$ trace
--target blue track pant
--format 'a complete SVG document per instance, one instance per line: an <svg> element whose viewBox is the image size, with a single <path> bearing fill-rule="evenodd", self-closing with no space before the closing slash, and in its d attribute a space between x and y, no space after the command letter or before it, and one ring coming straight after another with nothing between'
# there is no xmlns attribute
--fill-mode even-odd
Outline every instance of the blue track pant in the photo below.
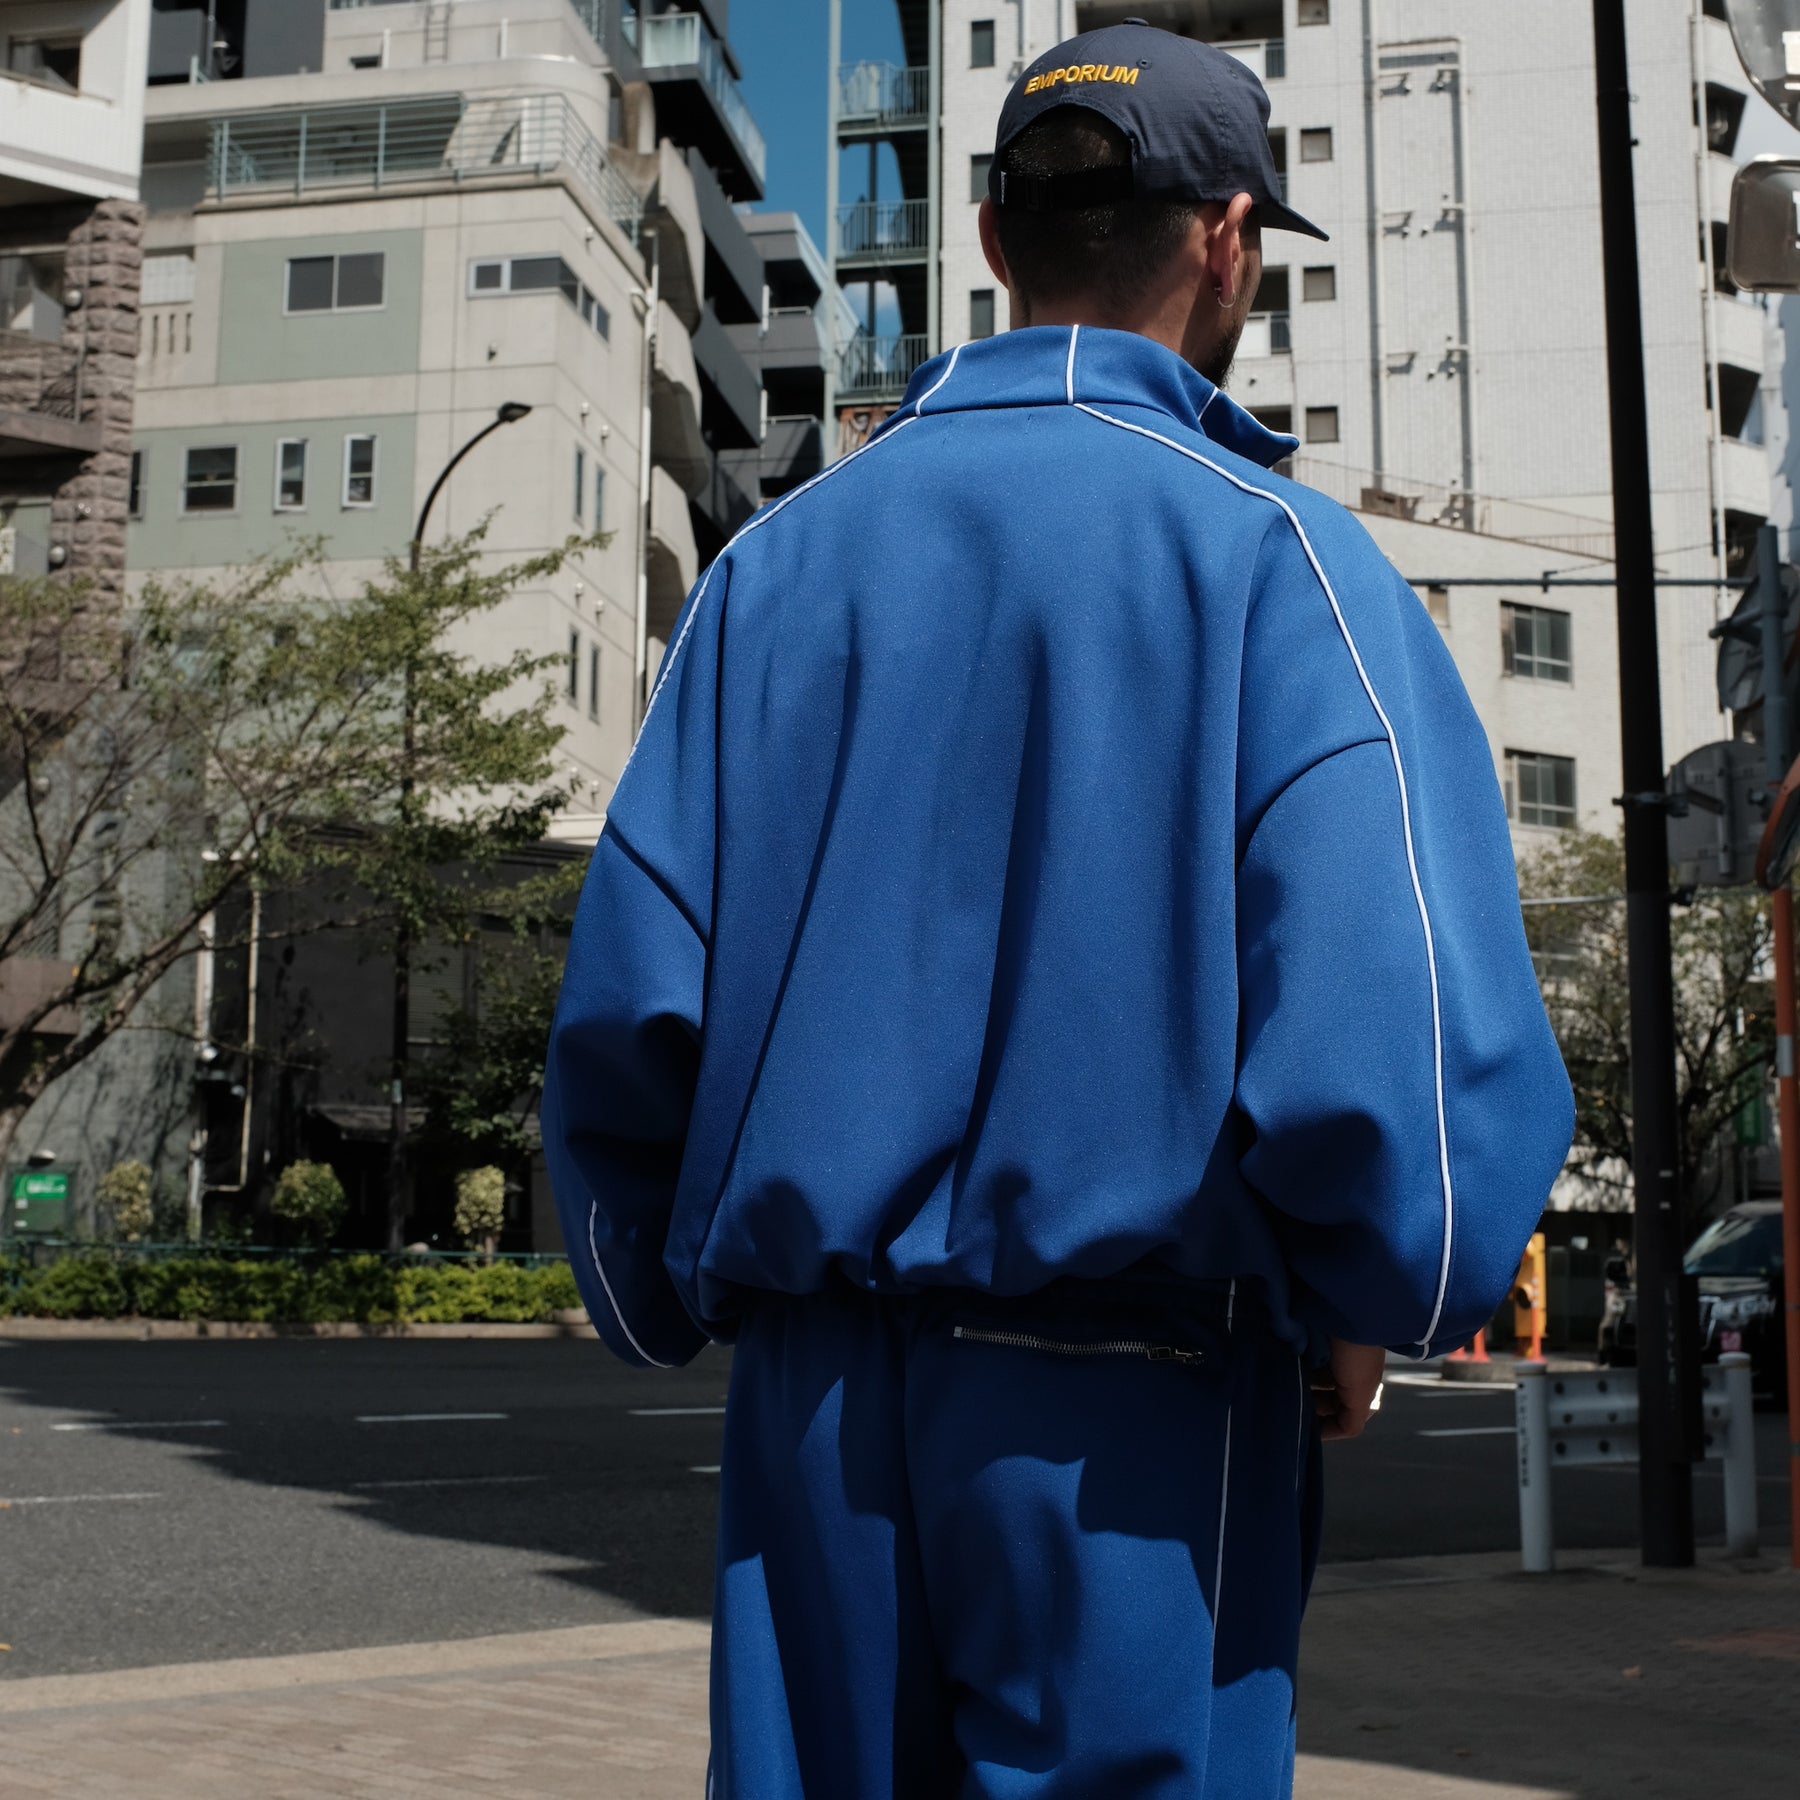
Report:
<svg viewBox="0 0 1800 1800"><path fill-rule="evenodd" d="M754 1301L737 1342L726 1421L712 1684L714 1800L1282 1800L1292 1792L1296 1642L1320 1524L1318 1444L1301 1360L1261 1330L1245 1297L1218 1288L1069 1285L1023 1301L997 1303L963 1295L892 1301L847 1291Z"/></svg>

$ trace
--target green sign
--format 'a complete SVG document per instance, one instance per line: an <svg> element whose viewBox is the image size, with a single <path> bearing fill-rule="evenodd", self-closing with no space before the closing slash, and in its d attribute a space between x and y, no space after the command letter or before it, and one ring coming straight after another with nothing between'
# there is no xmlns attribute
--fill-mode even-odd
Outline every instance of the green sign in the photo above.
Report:
<svg viewBox="0 0 1800 1800"><path fill-rule="evenodd" d="M10 1197L5 1224L7 1232L14 1237L63 1235L68 1230L71 1177L69 1170L17 1170L11 1178Z"/></svg>

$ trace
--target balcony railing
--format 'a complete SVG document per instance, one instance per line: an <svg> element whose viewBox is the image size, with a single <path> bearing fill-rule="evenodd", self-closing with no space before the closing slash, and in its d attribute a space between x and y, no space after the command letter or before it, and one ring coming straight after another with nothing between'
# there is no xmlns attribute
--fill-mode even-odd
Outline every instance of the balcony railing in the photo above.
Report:
<svg viewBox="0 0 1800 1800"><path fill-rule="evenodd" d="M571 6L597 42L604 43L603 32L609 6L613 0L570 0ZM329 9L345 11L400 4L416 4L419 0L329 0Z"/></svg>
<svg viewBox="0 0 1800 1800"><path fill-rule="evenodd" d="M1267 40L1219 43L1215 47L1244 63L1262 80L1266 82L1285 78L1285 39L1275 38Z"/></svg>
<svg viewBox="0 0 1800 1800"><path fill-rule="evenodd" d="M330 189L373 188L569 169L608 216L636 241L643 203L562 94L526 94L469 100L456 96L222 118L212 121L208 179L209 194L218 199L286 192L298 196Z"/></svg>
<svg viewBox="0 0 1800 1800"><path fill-rule="evenodd" d="M1290 313L1285 312L1253 313L1246 319L1237 353L1242 359L1263 358L1291 353Z"/></svg>
<svg viewBox="0 0 1800 1800"><path fill-rule="evenodd" d="M924 199L881 203L861 202L839 207L837 221L837 253L840 260L881 261L904 259L925 253L929 247L930 203Z"/></svg>
<svg viewBox="0 0 1800 1800"><path fill-rule="evenodd" d="M695 67L743 152L761 187L766 179L767 153L765 140L725 62L720 46L698 13L677 13L622 18L622 34L634 46L644 70Z"/></svg>
<svg viewBox="0 0 1800 1800"><path fill-rule="evenodd" d="M895 398L903 393L914 372L929 358L928 339L924 334L896 336L859 336L840 351L837 393L839 401L850 402Z"/></svg>
<svg viewBox="0 0 1800 1800"><path fill-rule="evenodd" d="M929 109L930 71L928 67L902 68L886 63L864 62L840 66L838 77L838 112L840 125L883 126L926 123Z"/></svg>

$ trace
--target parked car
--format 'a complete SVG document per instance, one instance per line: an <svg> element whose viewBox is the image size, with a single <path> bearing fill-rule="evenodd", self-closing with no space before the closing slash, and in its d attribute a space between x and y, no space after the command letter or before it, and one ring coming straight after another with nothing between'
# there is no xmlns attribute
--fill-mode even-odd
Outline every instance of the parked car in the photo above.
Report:
<svg viewBox="0 0 1800 1800"><path fill-rule="evenodd" d="M1723 1353L1740 1350L1751 1355L1754 1386L1784 1400L1787 1382L1783 1303L1784 1261L1780 1202L1751 1202L1730 1208L1701 1232L1685 1254L1684 1269L1698 1279L1702 1360L1714 1361ZM1626 1259L1614 1257L1606 1263L1605 1308L1599 1334L1598 1354L1603 1364L1634 1365L1637 1359L1636 1296Z"/></svg>

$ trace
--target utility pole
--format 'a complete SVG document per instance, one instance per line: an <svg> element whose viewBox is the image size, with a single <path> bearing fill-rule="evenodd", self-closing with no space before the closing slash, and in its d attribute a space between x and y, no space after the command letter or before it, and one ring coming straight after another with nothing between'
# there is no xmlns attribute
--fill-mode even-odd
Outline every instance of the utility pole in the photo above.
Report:
<svg viewBox="0 0 1800 1800"><path fill-rule="evenodd" d="M1684 1398L1691 1389L1693 1425L1698 1426L1696 1310L1684 1300L1668 860L1647 411L1633 163L1633 139L1624 0L1593 0L1598 136L1614 509L1630 1002L1632 1123L1636 1229L1641 1551L1646 1567L1684 1567L1695 1560L1691 1462L1696 1446Z"/></svg>

